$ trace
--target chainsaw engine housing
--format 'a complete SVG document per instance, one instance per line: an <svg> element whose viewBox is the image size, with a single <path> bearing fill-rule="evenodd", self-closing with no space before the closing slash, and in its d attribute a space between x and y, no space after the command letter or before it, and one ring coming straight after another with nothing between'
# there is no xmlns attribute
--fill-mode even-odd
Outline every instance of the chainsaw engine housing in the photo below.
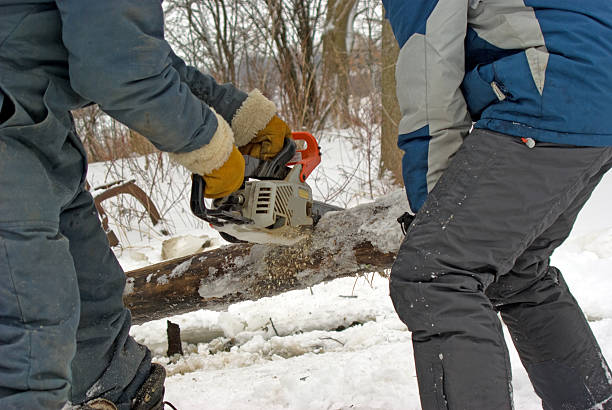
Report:
<svg viewBox="0 0 612 410"><path fill-rule="evenodd" d="M310 226L314 223L311 216L312 206L312 193L309 185L296 181L257 181L247 182L243 194L246 201L243 205L242 216L253 221L255 225L272 229L288 226Z"/></svg>
<svg viewBox="0 0 612 410"><path fill-rule="evenodd" d="M297 166L292 169L284 180L255 180L246 182L244 188L232 194L228 200L234 203L233 210L239 210L242 217L252 222L247 224L226 224L215 228L219 231L243 240L256 243L267 243L288 244L297 242L304 236L313 225L312 210L313 201L311 188L305 183L301 182L299 176L302 166ZM217 202L216 206L223 206Z"/></svg>

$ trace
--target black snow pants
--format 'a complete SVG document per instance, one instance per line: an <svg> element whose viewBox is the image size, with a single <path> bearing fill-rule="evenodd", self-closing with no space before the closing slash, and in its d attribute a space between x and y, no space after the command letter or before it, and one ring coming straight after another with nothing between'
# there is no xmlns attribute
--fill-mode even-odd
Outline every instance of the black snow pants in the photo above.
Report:
<svg viewBox="0 0 612 410"><path fill-rule="evenodd" d="M541 143L530 149L518 138L483 130L475 130L465 141L409 228L392 270L390 286L392 300L400 317L411 330L421 401L423 409L499 410L512 408L511 370L498 313L506 324L536 392L541 397L544 409L612 409L612 378L610 370L580 308L571 294L558 269L549 265L549 256L567 237L579 212L602 177L612 166L612 147L573 147Z"/></svg>

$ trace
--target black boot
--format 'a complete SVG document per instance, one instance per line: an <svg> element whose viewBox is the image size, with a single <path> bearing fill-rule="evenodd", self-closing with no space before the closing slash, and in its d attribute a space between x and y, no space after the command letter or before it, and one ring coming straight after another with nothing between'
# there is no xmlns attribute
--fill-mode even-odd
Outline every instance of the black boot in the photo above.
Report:
<svg viewBox="0 0 612 410"><path fill-rule="evenodd" d="M98 398L90 401L82 405L74 408L80 410L118 410L114 403L102 398Z"/></svg>
<svg viewBox="0 0 612 410"><path fill-rule="evenodd" d="M166 373L165 368L161 365L152 362L150 373L148 377L141 386L132 400L131 410L163 410L164 406L163 395L164 397L164 384ZM116 405L110 401L102 398L98 398L90 401L76 408L80 410L117 410ZM168 403L171 408L175 408L174 407Z"/></svg>
<svg viewBox="0 0 612 410"><path fill-rule="evenodd" d="M163 366L155 363L152 363L149 376L145 381L137 392L136 395L132 401L132 410L162 410L164 406L163 398L164 394L164 383L166 375L166 372Z"/></svg>

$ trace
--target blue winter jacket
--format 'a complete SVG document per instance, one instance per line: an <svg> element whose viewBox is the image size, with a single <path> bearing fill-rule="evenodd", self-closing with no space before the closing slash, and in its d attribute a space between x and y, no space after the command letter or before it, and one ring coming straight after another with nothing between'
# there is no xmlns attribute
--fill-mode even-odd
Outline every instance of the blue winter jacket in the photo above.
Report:
<svg viewBox="0 0 612 410"><path fill-rule="evenodd" d="M387 15L401 49L397 67L397 89L402 115L399 131L399 147L405 151L403 163L404 179L412 211L418 210L446 167L450 156L456 151L474 123L475 127L540 141L581 146L612 146L612 0L383 0Z"/></svg>

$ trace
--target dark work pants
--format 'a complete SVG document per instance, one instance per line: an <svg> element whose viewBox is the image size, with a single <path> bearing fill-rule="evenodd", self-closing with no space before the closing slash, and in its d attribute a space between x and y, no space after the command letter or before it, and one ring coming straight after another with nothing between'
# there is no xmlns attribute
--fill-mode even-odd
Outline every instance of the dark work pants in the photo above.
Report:
<svg viewBox="0 0 612 410"><path fill-rule="evenodd" d="M557 269L549 265L549 256L568 236L578 213L606 171L612 167L612 148L580 148L541 143L530 149L518 138L476 129L465 141L409 228L391 273L391 296L398 314L412 332L415 360L423 409L512 409L511 370L498 312L506 324L536 392L542 399L544 409L588 409L599 404L604 409L612 409L612 382L610 370L582 312Z"/></svg>
<svg viewBox="0 0 612 410"><path fill-rule="evenodd" d="M118 403L120 409L129 409L131 399L148 374L150 367L150 352L129 337L130 315L122 301L125 276L110 248L97 216L91 195L83 189L85 160L80 141L72 134L63 143L60 139L56 147L45 147L45 156L35 147L0 131L0 409L59 409L68 401L76 404L101 396Z"/></svg>

